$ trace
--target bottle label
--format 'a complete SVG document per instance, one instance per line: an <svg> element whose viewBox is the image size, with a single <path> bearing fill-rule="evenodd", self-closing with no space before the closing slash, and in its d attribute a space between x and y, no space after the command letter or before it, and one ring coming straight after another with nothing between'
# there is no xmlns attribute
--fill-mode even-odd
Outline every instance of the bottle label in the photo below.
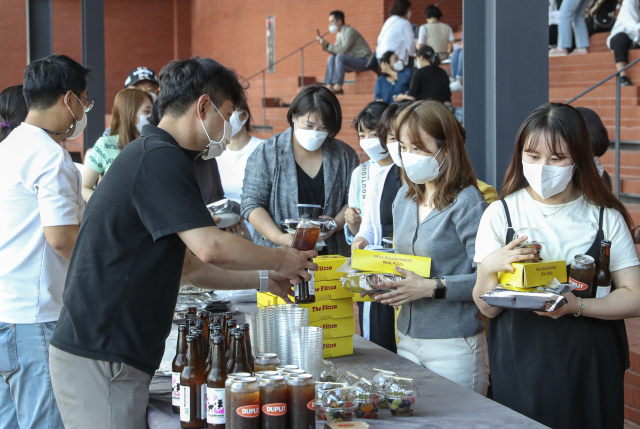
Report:
<svg viewBox="0 0 640 429"><path fill-rule="evenodd" d="M299 298L300 294L299 284L295 284L297 285L294 285L294 296Z"/></svg>
<svg viewBox="0 0 640 429"><path fill-rule="evenodd" d="M308 283L309 295L314 295L315 297L315 275L313 271L310 272L312 277L310 281Z"/></svg>
<svg viewBox="0 0 640 429"><path fill-rule="evenodd" d="M307 408L310 410L315 411L316 408L315 401L316 400L312 400L307 404Z"/></svg>
<svg viewBox="0 0 640 429"><path fill-rule="evenodd" d="M201 406L200 409L200 417L201 419L206 421L207 419L207 388L206 384L202 384L200 387L200 402L199 402Z"/></svg>
<svg viewBox="0 0 640 429"><path fill-rule="evenodd" d="M262 411L265 415L276 417L285 415L287 412L287 403L274 403L272 404L266 404L262 406Z"/></svg>
<svg viewBox="0 0 640 429"><path fill-rule="evenodd" d="M575 286L575 290L582 291L586 290L588 289L588 285L582 282L576 280L570 277L569 278L569 284Z"/></svg>
<svg viewBox="0 0 640 429"><path fill-rule="evenodd" d="M180 399L180 375L182 375L178 372L172 372L172 406L178 406L178 408L181 404Z"/></svg>
<svg viewBox="0 0 640 429"><path fill-rule="evenodd" d="M207 423L213 425L226 424L225 413L225 388L207 388Z"/></svg>
<svg viewBox="0 0 640 429"><path fill-rule="evenodd" d="M258 405L248 405L246 406L237 407L236 412L239 416L246 418L255 418L259 416L260 412L260 406Z"/></svg>
<svg viewBox="0 0 640 429"><path fill-rule="evenodd" d="M601 298L607 296L611 291L611 286L598 286L597 289L596 294L596 298Z"/></svg>
<svg viewBox="0 0 640 429"><path fill-rule="evenodd" d="M180 395L181 406L180 407L180 420L184 422L189 422L191 418L190 399L190 387L181 386Z"/></svg>

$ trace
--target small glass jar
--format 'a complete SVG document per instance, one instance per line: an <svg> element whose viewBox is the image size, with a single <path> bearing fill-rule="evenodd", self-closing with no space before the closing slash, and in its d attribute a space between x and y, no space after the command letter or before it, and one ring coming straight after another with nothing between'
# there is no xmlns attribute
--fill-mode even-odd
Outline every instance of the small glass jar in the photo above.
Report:
<svg viewBox="0 0 640 429"><path fill-rule="evenodd" d="M285 370L299 369L299 366L297 365L284 365L276 367L276 371L280 374L278 375L282 375L282 372Z"/></svg>
<svg viewBox="0 0 640 429"><path fill-rule="evenodd" d="M315 383L311 374L291 374L287 382L288 395L290 407L289 414L289 428L304 428L315 427L314 416L316 410L315 403Z"/></svg>
<svg viewBox="0 0 640 429"><path fill-rule="evenodd" d="M229 390L230 393L227 400L228 410L226 424L230 427L251 427L250 422L257 422L260 415L260 387L256 377L240 377L232 380Z"/></svg>
<svg viewBox="0 0 640 429"><path fill-rule="evenodd" d="M280 374L276 371L258 371L260 372L256 372L254 376L260 381L261 378L266 376L268 377L275 376L279 376Z"/></svg>
<svg viewBox="0 0 640 429"><path fill-rule="evenodd" d="M292 369L288 370L283 370L281 375L284 377L285 381L288 381L291 375L296 375L305 374L306 372L305 370L301 369Z"/></svg>
<svg viewBox="0 0 640 429"><path fill-rule="evenodd" d="M275 371L281 362L277 354L273 353L264 353L266 354L256 355L254 363L254 372L269 371Z"/></svg>
<svg viewBox="0 0 640 429"><path fill-rule="evenodd" d="M273 376L264 376L259 380L260 406L261 416L260 414L261 426L265 428L285 428L289 419L288 388L282 376L277 375Z"/></svg>

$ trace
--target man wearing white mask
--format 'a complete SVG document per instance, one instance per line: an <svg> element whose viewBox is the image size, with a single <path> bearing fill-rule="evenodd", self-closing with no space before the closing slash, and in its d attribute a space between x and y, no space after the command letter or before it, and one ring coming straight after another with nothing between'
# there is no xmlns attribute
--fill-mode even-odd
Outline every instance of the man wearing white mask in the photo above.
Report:
<svg viewBox="0 0 640 429"><path fill-rule="evenodd" d="M208 159L220 154L228 144L231 133L230 116L245 97L245 91L234 72L211 59L194 57L188 60L175 60L164 67L160 75L163 116L158 126L146 125L140 138L130 143L115 160L88 205L71 260L63 297L64 305L49 351L52 384L65 428L143 429L147 427L146 416L150 382L162 359L166 339L170 331L182 275L199 287L221 289L259 289L284 296L291 291L291 284L311 277L306 270L318 267L306 259L316 256L316 251L300 252L290 248L265 248L218 229L203 201L192 164L196 157Z"/></svg>
<svg viewBox="0 0 640 429"><path fill-rule="evenodd" d="M350 250L345 240L343 230L348 200L348 192L351 173L360 162L355 150L335 137L340 130L342 121L341 107L336 96L327 88L317 85L311 85L303 89L294 100L286 116L291 128L268 139L256 149L248 159L244 178L242 200L242 216L255 227L254 242L264 246L290 245L294 235L281 231L281 225L287 219L300 218L298 204L308 204L323 207L323 216L335 219L338 227L321 237L327 245L322 251L331 254L350 255Z"/></svg>
<svg viewBox="0 0 640 429"><path fill-rule="evenodd" d="M81 176L67 151L60 146L61 139L79 137L87 123L87 113L94 103L86 98L86 77L89 71L65 55L52 55L31 63L25 70L23 91L29 112L25 120L0 144L0 217L2 224L0 235L0 356L0 428L59 429L63 427L51 384L47 351L60 314L65 278L85 207L81 192Z"/></svg>
<svg viewBox="0 0 640 429"><path fill-rule="evenodd" d="M325 79L324 83L337 94L343 94L342 84L343 86L345 72L365 71L368 59L371 55L371 51L366 41L358 31L352 27L345 24L345 17L342 11L337 10L331 12L329 16L329 32L336 35L336 40L334 44L331 44L322 37L318 35L317 39L318 43L322 46L323 50L331 54L328 58Z"/></svg>
<svg viewBox="0 0 640 429"><path fill-rule="evenodd" d="M251 130L251 113L248 105L246 101L236 108L231 116L230 121L232 128L232 132L229 146L217 159L221 182L226 198L236 202L241 203L242 188L245 172L245 168L249 157L253 152L263 141L254 136L250 136ZM255 229L247 222L247 227L252 237Z"/></svg>

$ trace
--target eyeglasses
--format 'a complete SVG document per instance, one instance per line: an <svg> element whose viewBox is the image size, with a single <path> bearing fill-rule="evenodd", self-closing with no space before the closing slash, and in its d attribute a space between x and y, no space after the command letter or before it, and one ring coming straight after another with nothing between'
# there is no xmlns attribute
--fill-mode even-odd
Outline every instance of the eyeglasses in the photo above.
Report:
<svg viewBox="0 0 640 429"><path fill-rule="evenodd" d="M83 101L79 99L74 93L74 95L79 102L84 106L84 110L86 114L87 113L92 109L94 105L94 101L87 98L83 96L80 96L85 100Z"/></svg>

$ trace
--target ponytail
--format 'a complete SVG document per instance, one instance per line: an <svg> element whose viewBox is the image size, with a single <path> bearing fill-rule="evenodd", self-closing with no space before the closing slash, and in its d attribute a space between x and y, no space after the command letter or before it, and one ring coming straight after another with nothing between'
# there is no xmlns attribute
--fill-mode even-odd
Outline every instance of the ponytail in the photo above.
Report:
<svg viewBox="0 0 640 429"><path fill-rule="evenodd" d="M432 47L425 45L418 50L415 57L421 57L429 60L430 64L434 66L440 66L441 62L439 54L434 51Z"/></svg>

